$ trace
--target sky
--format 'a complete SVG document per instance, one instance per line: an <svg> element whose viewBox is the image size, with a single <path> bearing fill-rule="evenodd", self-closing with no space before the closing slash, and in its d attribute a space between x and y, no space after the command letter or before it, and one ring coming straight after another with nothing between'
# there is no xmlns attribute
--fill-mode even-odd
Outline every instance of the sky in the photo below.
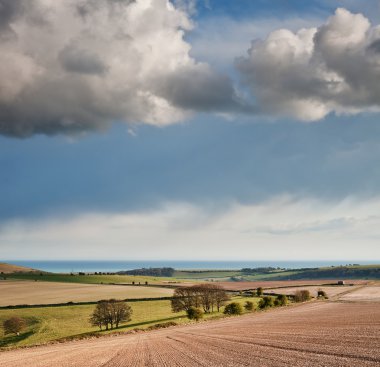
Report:
<svg viewBox="0 0 380 367"><path fill-rule="evenodd" d="M81 260L347 260L379 262L380 255L380 0L298 0L258 1L240 0L70 0L63 2L51 0L0 0L0 259Z"/></svg>

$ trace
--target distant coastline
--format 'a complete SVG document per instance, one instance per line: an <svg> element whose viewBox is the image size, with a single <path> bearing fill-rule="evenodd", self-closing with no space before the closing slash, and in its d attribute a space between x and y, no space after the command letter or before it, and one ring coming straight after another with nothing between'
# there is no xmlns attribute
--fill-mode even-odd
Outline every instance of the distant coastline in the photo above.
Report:
<svg viewBox="0 0 380 367"><path fill-rule="evenodd" d="M180 270L190 270L207 269L214 270L218 269L229 270L238 270L243 268L270 267L288 268L295 269L346 265L351 264L369 265L380 263L376 260L368 261L356 261L342 260L326 261L322 260L318 261L222 261L190 261L172 260L142 261L138 260L134 261L100 261L96 260L92 261L74 260L55 261L51 260L3 260L5 262L50 272L57 273L84 272L93 272L97 271L106 272L113 272L125 270L129 270L146 267L171 267Z"/></svg>

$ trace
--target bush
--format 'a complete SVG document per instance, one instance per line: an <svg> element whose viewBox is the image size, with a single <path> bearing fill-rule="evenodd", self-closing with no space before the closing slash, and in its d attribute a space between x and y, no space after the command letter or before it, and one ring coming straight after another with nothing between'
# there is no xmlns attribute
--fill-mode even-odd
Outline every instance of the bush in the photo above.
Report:
<svg viewBox="0 0 380 367"><path fill-rule="evenodd" d="M253 311L254 309L254 303L250 301L246 301L244 307L246 311Z"/></svg>
<svg viewBox="0 0 380 367"><path fill-rule="evenodd" d="M202 311L198 308L194 307L189 307L187 311L186 311L188 319L193 320L199 321L203 316L203 315Z"/></svg>
<svg viewBox="0 0 380 367"><path fill-rule="evenodd" d="M283 306L287 305L288 301L288 297L286 295L280 294L282 295L278 295L274 302L274 305L277 306Z"/></svg>
<svg viewBox="0 0 380 367"><path fill-rule="evenodd" d="M19 335L20 331L26 326L25 322L22 318L18 317L11 317L3 322L3 326L5 335L10 334L12 334Z"/></svg>
<svg viewBox="0 0 380 367"><path fill-rule="evenodd" d="M273 298L269 296L266 296L262 298L259 303L259 308L262 309L269 308L274 306L274 302Z"/></svg>
<svg viewBox="0 0 380 367"><path fill-rule="evenodd" d="M262 296L263 294L263 288L262 287L258 287L257 290L257 296Z"/></svg>
<svg viewBox="0 0 380 367"><path fill-rule="evenodd" d="M238 315L242 314L242 307L239 303L235 302L233 302L227 305L226 306L224 310L224 314L231 315Z"/></svg>
<svg viewBox="0 0 380 367"><path fill-rule="evenodd" d="M295 301L298 302L304 302L310 300L311 298L310 292L307 290L300 290L295 293Z"/></svg>
<svg viewBox="0 0 380 367"><path fill-rule="evenodd" d="M328 298L326 292L322 290L318 290L317 295L318 297L322 298L326 298L326 299Z"/></svg>
<svg viewBox="0 0 380 367"><path fill-rule="evenodd" d="M147 330L154 330L158 329L167 328L172 326L176 326L177 324L178 323L174 322L170 321L172 322L167 322L163 323L155 324L148 327Z"/></svg>

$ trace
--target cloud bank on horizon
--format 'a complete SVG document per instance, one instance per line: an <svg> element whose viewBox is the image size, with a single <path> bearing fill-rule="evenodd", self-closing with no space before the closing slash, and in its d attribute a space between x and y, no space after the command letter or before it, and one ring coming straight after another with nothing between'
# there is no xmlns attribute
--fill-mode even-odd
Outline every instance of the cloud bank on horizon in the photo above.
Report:
<svg viewBox="0 0 380 367"><path fill-rule="evenodd" d="M73 135L92 130L104 130L116 121L163 126L181 121L198 112L258 114L293 117L300 120L312 121L322 119L331 112L352 114L379 110L380 104L380 26L373 26L362 14L353 14L341 8L319 28L302 29L295 33L286 29L274 30L266 39L253 41L246 57L236 56L236 70L244 87L234 82L233 77L219 73L209 64L197 61L190 55L191 43L184 37L194 26L191 20L195 2L169 2L165 0L108 1L72 0L61 2L46 0L25 1L21 0L0 0L0 134L16 137L25 137L40 133L48 135L61 134ZM247 85L252 95L246 96L244 89Z"/></svg>

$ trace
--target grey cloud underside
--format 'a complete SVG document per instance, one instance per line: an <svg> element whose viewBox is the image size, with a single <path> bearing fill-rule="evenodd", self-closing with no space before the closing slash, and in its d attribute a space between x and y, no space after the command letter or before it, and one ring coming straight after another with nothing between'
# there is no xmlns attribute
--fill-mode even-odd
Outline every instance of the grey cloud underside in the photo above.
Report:
<svg viewBox="0 0 380 367"><path fill-rule="evenodd" d="M66 71L87 74L101 74L106 72L106 66L98 56L89 52L84 49L78 49L74 47L65 47L58 56L62 66Z"/></svg>
<svg viewBox="0 0 380 367"><path fill-rule="evenodd" d="M0 29L8 28L9 27L9 23L21 12L22 8L22 0L0 0Z"/></svg>
<svg viewBox="0 0 380 367"><path fill-rule="evenodd" d="M45 3L41 0L32 2L3 0L1 9L0 49L0 134L18 137L25 137L40 133L49 135L58 134L76 134L92 130L107 129L114 120L163 126L186 119L194 111L215 111L239 109L240 104L230 79L213 71L207 64L198 63L189 56L190 45L183 40L184 32L191 28L191 23L185 13L167 4L166 0L149 1L145 0L128 1L116 0L103 1L73 0Z"/></svg>
<svg viewBox="0 0 380 367"><path fill-rule="evenodd" d="M115 127L110 134L93 135L74 143L67 143L65 139L37 137L21 142L17 140L0 137L0 164L4 172L0 180L1 203L0 208L0 218L36 217L58 213L87 212L132 212L150 210L167 202L189 202L197 205L214 207L223 212L230 202L246 204L264 202L283 195L299 198L314 198L331 203L349 197L368 199L380 196L380 171L378 167L380 156L380 126L374 114L371 118L343 117L335 118L315 124L302 124L280 121L269 124L264 122L252 124L242 122L235 124L216 118L194 121L190 124L173 125L164 130L142 126L137 129L137 136L128 135L123 127Z"/></svg>

